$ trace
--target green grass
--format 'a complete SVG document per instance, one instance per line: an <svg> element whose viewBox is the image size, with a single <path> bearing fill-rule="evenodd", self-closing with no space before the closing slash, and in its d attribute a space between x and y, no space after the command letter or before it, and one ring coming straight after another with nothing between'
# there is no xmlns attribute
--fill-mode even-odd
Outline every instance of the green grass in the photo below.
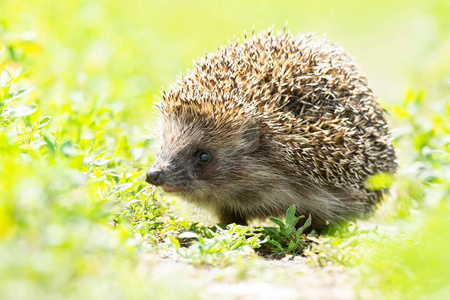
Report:
<svg viewBox="0 0 450 300"><path fill-rule="evenodd" d="M351 276L356 296L393 299L442 299L448 294L450 273L450 175L450 62L447 55L450 44L449 4L445 1L423 3L419 1L382 1L360 5L346 0L339 4L284 1L280 3L228 2L219 4L149 1L14 1L6 0L0 12L0 299L72 299L88 298L103 299L181 299L198 299L212 283L261 281L294 286L304 272L273 269L258 255L301 259L309 269L325 273L332 266ZM190 66L194 58L253 27L258 31L273 25L281 29L287 19L292 32L316 31L345 46L361 65L390 115L400 166L396 178L382 175L372 178L367 184L374 189L393 183L392 193L369 222L352 223L333 228L324 236L306 235L293 227L298 220L289 210L284 220L273 218L270 226L238 226L218 227L206 217L180 205L179 201L165 198L144 182L144 173L152 163L155 112L152 104L161 86L169 86L179 72Z"/></svg>

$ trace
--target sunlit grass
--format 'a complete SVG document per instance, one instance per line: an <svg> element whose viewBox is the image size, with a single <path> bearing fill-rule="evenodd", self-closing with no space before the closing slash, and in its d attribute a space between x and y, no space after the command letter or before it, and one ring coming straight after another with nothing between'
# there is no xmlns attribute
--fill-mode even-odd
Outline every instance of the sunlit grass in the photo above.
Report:
<svg viewBox="0 0 450 300"><path fill-rule="evenodd" d="M324 1L303 3L288 1L276 4L258 5L254 2L230 2L214 5L205 1L198 3L143 1L7 1L0 10L0 299L50 298L143 299L197 298L198 290L192 288L192 280L207 281L212 279L171 273L158 279L160 257L173 255L181 261L200 267L233 267L244 274L263 248L273 254L304 255L307 265L319 267L338 265L357 275L358 291L370 290L391 299L408 298L441 299L449 292L450 207L450 133L449 62L447 54L450 28L447 17L450 7L445 1L429 2L383 1L362 6L346 0L336 6ZM361 65L390 113L400 166L396 179L380 174L366 183L375 189L393 184L392 192L372 222L378 222L377 230L358 223L334 228L327 235L305 237L288 225L295 221L288 213L287 220L274 220L279 227L267 229L232 226L225 229L202 223L203 219L180 218L174 211L171 202L159 197L143 181L143 175L151 163L154 142L150 136L155 116L152 103L161 86L168 87L179 72L190 66L193 59L247 30L262 30L274 24L276 29L282 27L287 19L292 32L316 31L345 46ZM403 95L406 83L415 85ZM180 290L170 288L175 282Z"/></svg>

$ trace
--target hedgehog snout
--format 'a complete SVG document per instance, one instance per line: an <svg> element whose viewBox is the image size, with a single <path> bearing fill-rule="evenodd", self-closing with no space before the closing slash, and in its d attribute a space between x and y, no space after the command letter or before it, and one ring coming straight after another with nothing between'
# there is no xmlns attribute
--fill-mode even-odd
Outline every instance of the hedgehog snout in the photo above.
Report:
<svg viewBox="0 0 450 300"><path fill-rule="evenodd" d="M166 176L165 172L161 170L151 168L146 174L146 182L150 184L152 184L156 186L160 186L164 184Z"/></svg>

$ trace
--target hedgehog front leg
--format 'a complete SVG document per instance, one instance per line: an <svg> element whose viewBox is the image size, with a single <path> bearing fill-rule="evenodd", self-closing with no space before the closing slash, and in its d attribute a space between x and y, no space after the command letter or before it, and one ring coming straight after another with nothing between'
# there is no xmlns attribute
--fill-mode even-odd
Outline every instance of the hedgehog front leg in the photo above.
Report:
<svg viewBox="0 0 450 300"><path fill-rule="evenodd" d="M226 225L234 223L238 225L244 225L244 226L248 225L246 219L240 214L233 211L223 209L217 212L217 214L219 219L219 223L222 224Z"/></svg>

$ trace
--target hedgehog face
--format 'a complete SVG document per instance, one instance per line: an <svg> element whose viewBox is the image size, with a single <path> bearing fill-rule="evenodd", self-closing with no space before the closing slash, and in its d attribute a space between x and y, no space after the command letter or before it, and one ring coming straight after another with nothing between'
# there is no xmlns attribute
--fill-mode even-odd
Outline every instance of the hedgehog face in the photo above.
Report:
<svg viewBox="0 0 450 300"><path fill-rule="evenodd" d="M216 197L218 191L226 191L229 187L245 180L242 175L249 162L257 160L253 156L258 148L260 139L258 126L253 122L248 121L233 130L224 130L224 128L210 127L200 119L183 122L179 122L179 118L170 118L162 122L162 146L151 169L147 173L147 182L162 188L166 192L178 194L189 200L197 202L207 202Z"/></svg>

